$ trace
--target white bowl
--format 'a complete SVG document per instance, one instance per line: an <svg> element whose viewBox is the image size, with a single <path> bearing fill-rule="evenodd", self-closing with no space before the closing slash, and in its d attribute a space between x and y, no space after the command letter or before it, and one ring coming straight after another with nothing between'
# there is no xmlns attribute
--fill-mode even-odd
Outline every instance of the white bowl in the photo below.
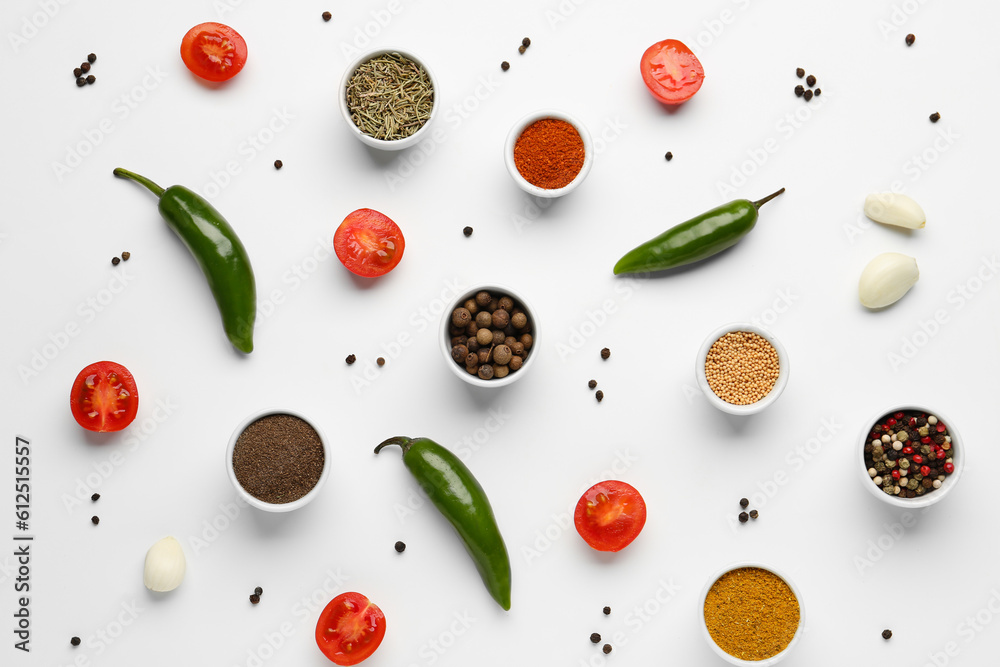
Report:
<svg viewBox="0 0 1000 667"><path fill-rule="evenodd" d="M921 406L905 405L882 410L872 416L866 423L860 437L860 445L857 452L859 462L858 469L864 485L871 493L882 501L899 508L917 509L930 506L942 500L957 484L964 468L965 460L965 444L950 419L938 412ZM935 416L946 425L948 432L952 439L951 459L955 467L953 473L947 476L941 487L929 493L913 498L903 498L887 494L873 482L867 471L864 454L864 449L873 425L883 416L902 411L916 411Z"/></svg>
<svg viewBox="0 0 1000 667"><path fill-rule="evenodd" d="M475 386L495 388L509 385L521 378L532 367L539 352L539 327L536 312L519 292L504 286L488 283L467 291L453 302L443 314L439 331L440 348L448 366L454 374L466 382ZM510 373L504 378L485 380L466 371L464 365L460 365L452 358L449 329L453 311L479 292L484 290L502 296L508 296L518 303L527 316L531 325L532 346L530 352L519 370Z"/></svg>
<svg viewBox="0 0 1000 667"><path fill-rule="evenodd" d="M427 136L429 128L433 122L441 105L440 91L437 80L431 70L424 61L410 52L399 49L387 49L383 48L368 52L355 59L346 69L340 83L339 90L339 106L342 114L352 134L367 145L379 149L391 151L402 150L417 143ZM375 57L392 53L396 53L422 66L427 73L433 87L434 101L430 117L418 131L407 137L397 140L387 140L377 139L363 132L353 121L346 101L346 91L349 81L360 65Z"/></svg>
<svg viewBox="0 0 1000 667"><path fill-rule="evenodd" d="M531 113L519 120L511 129L505 142L504 153L505 164L509 173L519 187L533 196L544 198L553 198L565 195L577 188L586 177L592 167L594 156L594 149L590 134L582 123L574 117L566 113L554 110L544 110ZM583 141L585 153L584 162L579 172L571 182L562 188L547 189L539 187L527 181L519 172L514 161L514 146L517 140L526 128L535 122L544 119L558 119L569 123L576 129Z"/></svg>
<svg viewBox="0 0 1000 667"><path fill-rule="evenodd" d="M328 443L322 432L316 424L303 415L295 411L286 409L264 409L252 414L242 421L231 436L226 452L226 468L230 481L240 497L249 505L262 510L272 512L288 512L299 508L310 502L318 495L329 475L331 464L331 458ZM319 479L314 487L306 494L297 500L287 503L270 503L257 498L245 490L237 479L233 466L233 453L237 440L246 428L252 423L262 418L271 415L288 415L302 420L315 430L322 444L324 456L323 468Z"/></svg>
<svg viewBox="0 0 1000 667"><path fill-rule="evenodd" d="M761 411L776 401L786 386L789 375L789 360L786 350L777 338L767 330L749 323L732 323L718 328L705 339L696 358L696 376L698 384L711 404L726 413L737 415L751 415ZM772 389L766 396L754 403L746 405L738 405L729 403L717 396L708 383L705 373L705 362L709 351L713 344L725 334L740 331L754 333L766 339L774 348L778 355L779 363L779 375Z"/></svg>
<svg viewBox="0 0 1000 667"><path fill-rule="evenodd" d="M768 667L776 664L785 658L799 640L803 630L805 620L803 600L801 593L792 580L772 567L754 562L742 562L725 567L709 578L702 591L698 611L702 634L714 652L729 663L741 667ZM767 659L750 661L741 659L728 653L718 646L709 632L704 617L705 602L709 591L716 581L728 572L744 568L757 568L773 573L785 582L793 592L799 604L799 623L795 633L787 646L779 653Z"/></svg>

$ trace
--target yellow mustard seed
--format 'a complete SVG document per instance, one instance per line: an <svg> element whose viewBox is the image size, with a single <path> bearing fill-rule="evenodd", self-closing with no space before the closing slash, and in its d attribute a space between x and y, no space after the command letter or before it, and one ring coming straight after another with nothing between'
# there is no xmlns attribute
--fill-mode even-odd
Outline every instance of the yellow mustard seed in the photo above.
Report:
<svg viewBox="0 0 1000 667"><path fill-rule="evenodd" d="M768 341L756 333L739 331L725 334L713 343L706 356L705 371L707 381L714 393L726 402L737 405L748 405L763 399L772 389L779 376L780 367L777 352Z"/></svg>

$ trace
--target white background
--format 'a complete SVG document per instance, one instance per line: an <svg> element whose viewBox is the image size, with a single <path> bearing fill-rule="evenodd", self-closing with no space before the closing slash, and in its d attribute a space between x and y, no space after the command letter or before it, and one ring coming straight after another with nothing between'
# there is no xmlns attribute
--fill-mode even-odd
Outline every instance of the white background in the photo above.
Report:
<svg viewBox="0 0 1000 667"><path fill-rule="evenodd" d="M987 665L998 649L1000 589L995 528L997 323L996 252L996 3L864 1L506 2L479 9L462 2L348 3L49 1L10 0L0 10L4 129L0 182L0 282L3 286L3 440L0 539L13 546L13 444L19 434L32 443L31 655L13 650L13 547L0 548L0 663L40 665L258 665L325 665L312 637L319 607L344 589L367 594L389 618L386 639L366 665L721 664L700 635L698 597L710 574L732 561L760 560L786 572L802 590L806 629L787 666L847 663ZM960 486L940 505L910 516L883 506L860 487L854 467L859 437L875 413L903 403L923 403L947 414L967 445L969 464ZM330 439L335 467L320 499L291 516L235 511L222 455L232 431L248 413L273 405L309 414ZM336 107L336 84L362 41L422 54L440 81L439 141L399 154L376 154L350 136ZM261 301L253 354L243 358L225 340L215 304L193 259L159 217L152 194L110 175L117 165L207 194L238 231L252 259ZM427 503L407 514L417 488L394 452L372 456L373 445L396 434L425 435L461 452L489 494L513 561L513 607L506 614L492 601L450 526ZM443 294L494 281L522 291L537 309L542 338L531 373L503 391L475 392L448 371L435 340ZM713 410L694 388L694 356L705 335L724 322L763 321L788 347L792 377L782 397L762 415L740 420ZM594 169L578 191L544 209L517 189L505 171L500 150L509 127L527 111L556 107L582 118L599 144ZM619 255L674 224L730 199L761 197L783 186L788 192L763 208L757 228L736 248L699 266L644 281L613 277ZM648 501L649 521L634 545L613 556L591 551L565 521L583 488L609 475L633 483ZM124 363L137 379L141 399L138 420L123 433L97 436L77 427L66 401L77 371L102 358ZM405 257L390 275L374 282L355 281L329 251L333 231L348 212L363 206L389 214L406 233ZM649 95L638 74L645 47L669 36L696 45L707 74L702 91L678 110L665 109ZM177 54L181 37L193 24L221 19L249 42L249 64L231 83L213 89L190 76ZM882 313L865 312L856 299L857 278L867 261L884 250L916 256L921 280L904 299ZM188 578L169 596L151 596L140 582L145 550L164 535L176 535L188 553ZM895 184L925 207L928 227L911 234L864 222L863 197ZM796 66L816 75L824 94L808 104L792 95ZM70 72L92 50L96 85L77 90ZM745 527L734 523L740 496L752 496L761 518ZM587 638L596 630L616 646L607 659ZM211 185L230 161L240 170L221 189ZM593 377L607 396L599 405L585 385ZM125 249L133 259L114 270L108 260ZM258 607L246 600L257 584L266 590ZM533 40L525 56L515 50L524 35ZM936 312L944 324L921 331Z"/></svg>

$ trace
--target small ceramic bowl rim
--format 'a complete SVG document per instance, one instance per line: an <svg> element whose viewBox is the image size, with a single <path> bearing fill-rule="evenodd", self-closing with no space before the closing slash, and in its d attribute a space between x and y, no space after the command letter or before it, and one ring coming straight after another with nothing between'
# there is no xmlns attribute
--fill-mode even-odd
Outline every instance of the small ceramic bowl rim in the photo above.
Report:
<svg viewBox="0 0 1000 667"><path fill-rule="evenodd" d="M252 413L241 422L234 431L229 441L226 452L226 468L229 479L240 497L250 506L269 512L288 512L302 507L310 502L319 494L329 475L331 466L331 459L328 442L323 433L316 423L297 411L283 408L267 408ZM287 503L271 503L258 499L245 490L237 479L233 465L233 454L237 440L246 428L254 422L270 415L288 415L302 420L315 430L319 437L323 448L324 456L324 465L319 479L314 487L306 494L297 500Z"/></svg>
<svg viewBox="0 0 1000 667"><path fill-rule="evenodd" d="M715 653L731 664L741 667L768 667L775 664L784 659L797 643L802 634L805 623L805 617L803 599L800 591L793 581L782 572L773 567L756 562L739 562L727 566L719 570L709 579L702 589L698 611L702 634ZM798 601L799 607L799 623L795 633L789 643L781 652L763 660L743 660L724 651L714 640L708 630L704 615L705 602L709 591L716 581L728 572L745 568L755 568L768 571L780 578L789 586Z"/></svg>
<svg viewBox="0 0 1000 667"><path fill-rule="evenodd" d="M544 109L527 114L515 123L509 132L504 147L504 157L506 168L517 185L523 190L534 196L544 198L554 198L564 196L577 188L587 176L593 164L594 154L593 143L589 132L584 124L575 117L567 113L552 109ZM573 180L564 187L549 189L539 187L527 181L519 172L514 161L514 145L524 130L533 123L543 119L558 119L569 123L577 130L583 141L585 153L584 162L579 172Z"/></svg>
<svg viewBox="0 0 1000 667"><path fill-rule="evenodd" d="M457 377L474 386L496 388L509 385L521 378L533 365L539 351L539 329L536 311L520 292L503 285L493 283L480 285L464 292L450 304L442 316L439 332L440 348L448 366ZM532 328L532 345L531 352L518 371L509 373L505 378L487 380L471 375L451 357L451 350L449 330L451 314L459 306L479 292L484 290L508 296L520 304L529 318Z"/></svg>
<svg viewBox="0 0 1000 667"><path fill-rule="evenodd" d="M719 327L706 337L699 350L696 360L696 379L706 397L713 406L726 413L745 416L755 414L763 410L778 399L788 382L790 368L788 355L782 343L769 331L752 323L734 322ZM776 350L779 360L779 375L770 392L763 398L749 405L737 405L726 402L715 394L708 382L704 370L706 357L712 345L726 333L742 331L754 333L766 339Z"/></svg>
<svg viewBox="0 0 1000 667"><path fill-rule="evenodd" d="M870 417L860 435L860 445L858 449L859 470L864 486L875 496L884 502L899 508L918 509L930 506L942 500L957 484L963 472L965 463L965 443L949 418L938 411L914 404L907 404L878 411ZM955 468L952 474L947 476L940 488L918 497L910 499L886 494L874 483L869 475L865 464L864 449L873 426L882 416L901 411L915 411L933 415L945 423L953 442L952 457Z"/></svg>
<svg viewBox="0 0 1000 667"><path fill-rule="evenodd" d="M409 51L401 49L385 48L379 48L363 54L350 63L343 75L338 89L339 107L344 118L353 135L367 145L378 149L390 151L402 150L419 142L425 137L436 116L441 105L440 90L438 86L438 80L431 69L423 59ZM423 66L431 82L434 93L434 103L432 107L430 116L423 126L412 135L398 140L389 140L377 139L363 132L355 124L351 118L351 114L346 101L346 89L350 79L360 65L375 57L390 53L396 53Z"/></svg>

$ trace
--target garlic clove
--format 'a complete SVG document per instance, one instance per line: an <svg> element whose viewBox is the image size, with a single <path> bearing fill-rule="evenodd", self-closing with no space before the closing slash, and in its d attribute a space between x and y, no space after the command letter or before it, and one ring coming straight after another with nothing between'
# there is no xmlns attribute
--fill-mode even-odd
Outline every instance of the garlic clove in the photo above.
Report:
<svg viewBox="0 0 1000 667"><path fill-rule="evenodd" d="M166 592L177 588L181 583L184 577L186 569L186 559L180 543L171 535L158 541L148 550L145 560L143 578L144 585L149 589L156 592Z"/></svg>
<svg viewBox="0 0 1000 667"><path fill-rule="evenodd" d="M865 307L873 309L888 306L902 298L917 281L919 277L919 272L915 258L898 253L884 253L874 258L863 270L859 283L859 298Z"/></svg>
<svg viewBox="0 0 1000 667"><path fill-rule="evenodd" d="M911 198L903 194L889 192L868 195L865 200L864 211L869 218L880 223L911 229L924 228L926 221L926 216L921 207Z"/></svg>

